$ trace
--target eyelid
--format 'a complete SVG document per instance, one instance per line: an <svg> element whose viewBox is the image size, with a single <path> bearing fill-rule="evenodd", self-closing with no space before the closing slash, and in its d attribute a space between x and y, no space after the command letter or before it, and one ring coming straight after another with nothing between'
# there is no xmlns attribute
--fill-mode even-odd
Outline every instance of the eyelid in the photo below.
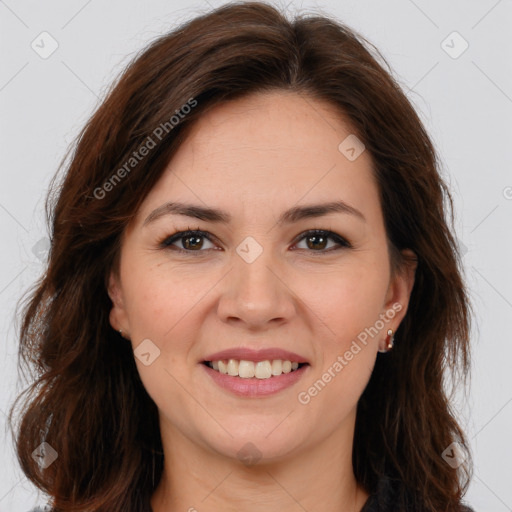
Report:
<svg viewBox="0 0 512 512"><path fill-rule="evenodd" d="M293 249L319 255L330 253L337 250L354 248L351 242L344 237L328 229L320 228L313 228L302 232L292 241L294 246L309 236L322 235L329 239L333 240L337 245L337 247L332 247L326 250L318 250L318 251L303 249ZM210 233L202 230L198 228L196 229L187 228L186 230L179 230L163 238L158 244L160 248L167 249L171 248L174 252L198 255L212 249L204 250L199 250L195 251L182 249L172 245L173 243L189 236L196 235L205 238L215 244L216 237Z"/></svg>
<svg viewBox="0 0 512 512"><path fill-rule="evenodd" d="M208 232L204 231L200 229L194 229L188 228L185 230L180 230L176 231L172 234L164 237L157 245L163 249L169 249L171 246L173 251L177 252L190 254L191 253L200 253L207 252L204 250L193 251L182 249L178 247L172 245L173 243L189 236L196 235L205 238L211 242L214 243L216 239L213 235Z"/></svg>
<svg viewBox="0 0 512 512"><path fill-rule="evenodd" d="M294 239L293 244L295 245L303 240L309 236L318 235L323 235L327 238L335 241L338 245L338 247L327 249L329 250L315 251L310 250L306 252L322 254L328 253L334 250L342 248L352 248L352 244L344 237L328 229L318 228L314 228L305 231L301 233Z"/></svg>

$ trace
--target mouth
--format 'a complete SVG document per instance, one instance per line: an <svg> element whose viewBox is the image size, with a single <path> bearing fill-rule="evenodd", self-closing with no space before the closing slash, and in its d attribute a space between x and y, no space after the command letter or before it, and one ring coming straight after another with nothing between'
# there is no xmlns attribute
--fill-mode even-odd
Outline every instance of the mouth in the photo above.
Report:
<svg viewBox="0 0 512 512"><path fill-rule="evenodd" d="M256 379L260 380L273 379L285 374L293 373L305 366L309 366L309 363L289 360L275 359L268 359L259 361L230 359L221 359L210 361L203 361L202 364L221 374L242 379Z"/></svg>
<svg viewBox="0 0 512 512"><path fill-rule="evenodd" d="M212 361L204 360L199 366L203 368L209 378L221 389L241 398L264 398L281 392L296 385L308 372L310 363L287 360L279 360L269 359L256 361L228 359L217 359Z"/></svg>
<svg viewBox="0 0 512 512"><path fill-rule="evenodd" d="M294 386L309 372L310 363L306 357L280 347L269 347L256 349L249 346L241 346L225 349L205 356L200 365L215 384L224 390L240 397L264 397L276 394Z"/></svg>

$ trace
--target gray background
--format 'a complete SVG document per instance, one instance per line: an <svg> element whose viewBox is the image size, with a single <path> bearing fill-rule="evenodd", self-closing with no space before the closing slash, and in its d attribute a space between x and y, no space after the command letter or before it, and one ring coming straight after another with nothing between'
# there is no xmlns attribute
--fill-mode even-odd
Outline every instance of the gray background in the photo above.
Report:
<svg viewBox="0 0 512 512"><path fill-rule="evenodd" d="M439 151L445 174L455 197L457 234L463 249L466 276L476 314L472 339L473 361L472 383L468 400L459 393L454 405L471 442L476 471L466 499L478 512L512 511L512 429L512 389L510 321L512 317L511 227L512 211L511 135L512 107L512 37L512 0L451 1L401 0L331 0L320 3L292 1L286 5L291 14L299 9L334 15L376 44L393 67L408 96L417 107ZM0 68L1 148L0 224L1 246L0 291L1 369L0 420L5 426L5 415L15 394L26 387L18 378L16 367L16 332L14 305L24 291L37 280L43 267L47 244L43 205L46 189L68 146L103 97L110 82L146 43L180 23L224 2L136 1L63 0L46 2L8 0L0 2L1 64ZM7 428L2 429L0 476L0 511L25 511L45 499L24 477L16 461ZM56 51L44 60L30 45L34 41L43 52L40 34L46 30L59 45ZM44 49L50 49L50 39L44 39ZM466 43L470 46L459 55Z"/></svg>

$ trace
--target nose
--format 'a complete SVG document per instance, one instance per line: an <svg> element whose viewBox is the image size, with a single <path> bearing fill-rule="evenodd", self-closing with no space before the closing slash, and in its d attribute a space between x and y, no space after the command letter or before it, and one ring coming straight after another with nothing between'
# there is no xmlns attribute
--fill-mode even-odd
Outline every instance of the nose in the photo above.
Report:
<svg viewBox="0 0 512 512"><path fill-rule="evenodd" d="M270 249L265 249L255 261L249 262L243 259L238 253L234 252L232 260L232 268L224 282L223 288L218 306L218 314L222 321L229 323L239 323L252 330L260 330L273 324L287 323L296 313L296 297L293 292L293 283L287 282L287 276L283 265L277 262Z"/></svg>

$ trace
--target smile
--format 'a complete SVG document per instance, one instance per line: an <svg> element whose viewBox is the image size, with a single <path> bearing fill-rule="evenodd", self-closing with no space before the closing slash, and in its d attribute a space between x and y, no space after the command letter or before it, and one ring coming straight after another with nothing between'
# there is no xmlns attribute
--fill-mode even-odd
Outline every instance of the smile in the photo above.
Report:
<svg viewBox="0 0 512 512"><path fill-rule="evenodd" d="M268 379L293 372L307 363L301 363L278 359L271 360L255 361L230 359L228 360L204 361L206 365L222 374L247 379L251 378L262 379Z"/></svg>
<svg viewBox="0 0 512 512"><path fill-rule="evenodd" d="M309 363L300 363L287 360L267 360L254 362L245 360L231 360L205 361L200 365L218 387L240 397L263 397L277 393L292 386L300 380L310 367Z"/></svg>

